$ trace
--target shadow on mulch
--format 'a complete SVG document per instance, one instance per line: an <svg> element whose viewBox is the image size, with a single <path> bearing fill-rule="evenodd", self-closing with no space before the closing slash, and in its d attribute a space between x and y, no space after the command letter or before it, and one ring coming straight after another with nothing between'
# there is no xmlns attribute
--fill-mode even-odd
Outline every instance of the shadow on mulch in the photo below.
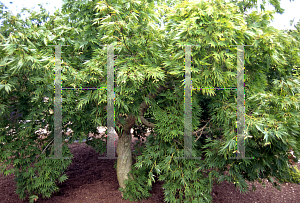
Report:
<svg viewBox="0 0 300 203"><path fill-rule="evenodd" d="M92 148L84 143L74 143L69 145L71 152L74 156L72 163L66 171L68 178L66 181L59 185L60 191L56 193L49 199L43 199L41 196L35 203L66 203L70 202L75 203L128 203L131 201L122 199L118 184L116 171L114 167L115 160L105 159L98 159L99 156L106 156L104 155L100 155ZM275 203L287 203L300 202L300 185L294 184L283 184L280 191L272 187L271 183L266 183L266 188L262 187L258 182L254 182L257 189L255 192L249 192L246 194L242 194L237 190L235 188L233 184L224 181L224 182L219 185L215 184L212 191L213 203L266 203L270 202ZM29 201L27 200L21 201L16 193L15 194L16 186L13 173L5 178L3 174L0 174L0 202L7 203L24 203ZM159 203L164 202L164 195L162 187L163 181L156 181L153 185L151 193L152 195L148 200L139 201L143 203ZM296 164L300 169L300 163Z"/></svg>

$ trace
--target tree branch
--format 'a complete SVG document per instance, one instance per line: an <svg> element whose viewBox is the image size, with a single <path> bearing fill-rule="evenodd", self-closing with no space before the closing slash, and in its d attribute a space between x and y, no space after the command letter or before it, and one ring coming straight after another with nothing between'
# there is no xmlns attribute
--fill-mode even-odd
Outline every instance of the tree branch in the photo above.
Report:
<svg viewBox="0 0 300 203"><path fill-rule="evenodd" d="M132 55L133 55L131 51L126 44L123 33L123 27L121 27L121 32L124 43L126 47L131 54Z"/></svg>
<svg viewBox="0 0 300 203"><path fill-rule="evenodd" d="M182 147L183 145L181 143L174 138L173 137L173 141L174 141L181 145Z"/></svg>
<svg viewBox="0 0 300 203"><path fill-rule="evenodd" d="M147 43L149 38L149 34L148 33L148 38L146 39L146 43L145 43L147 47Z"/></svg>
<svg viewBox="0 0 300 203"><path fill-rule="evenodd" d="M210 122L212 118L210 118L206 124L201 128L193 132L192 135L196 135L198 132L202 132L201 133L197 138L195 141L196 143L197 141L201 136L202 134L206 134L208 133L203 133L203 131L206 127L209 122Z"/></svg>
<svg viewBox="0 0 300 203"><path fill-rule="evenodd" d="M155 126L155 124L150 122L146 119L144 118L144 114L149 107L149 106L144 100L140 105L140 112L139 116L143 124L147 126L148 127L154 128ZM154 99L157 95L158 94L163 91L169 88L168 86L170 83L171 82L167 82L165 85L167 86L161 86L156 90L159 92L155 93L149 93L147 97L150 99Z"/></svg>
<svg viewBox="0 0 300 203"><path fill-rule="evenodd" d="M248 4L244 6L243 12L245 12L247 8L250 4L250 1Z"/></svg>
<svg viewBox="0 0 300 203"><path fill-rule="evenodd" d="M40 157L43 152L44 154L44 152L48 147L54 140L53 138L48 144L45 149L41 152L42 153L38 155L35 160L36 160Z"/></svg>
<svg viewBox="0 0 300 203"><path fill-rule="evenodd" d="M150 122L141 115L139 116L143 124L148 127L154 128L155 126L155 124Z"/></svg>
<svg viewBox="0 0 300 203"><path fill-rule="evenodd" d="M211 120L213 118L210 118L206 124L201 128L193 132L192 135L196 135L197 133L201 132L205 129L207 125ZM201 135L197 138L198 140Z"/></svg>

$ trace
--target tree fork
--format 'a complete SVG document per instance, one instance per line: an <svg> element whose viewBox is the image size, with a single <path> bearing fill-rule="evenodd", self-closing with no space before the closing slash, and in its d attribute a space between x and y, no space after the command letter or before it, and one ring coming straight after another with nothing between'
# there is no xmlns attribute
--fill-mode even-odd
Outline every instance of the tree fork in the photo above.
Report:
<svg viewBox="0 0 300 203"><path fill-rule="evenodd" d="M121 159L117 159L117 176L118 182L120 187L124 189L126 188L124 181L129 179L129 177L133 180L134 179L132 174L131 173L128 178L128 174L131 170L132 164L132 157L131 146L132 138L130 130L134 125L136 121L136 117L134 115L130 114L126 119L125 125L123 126L122 124L122 129L117 133L120 133L116 151L119 158ZM143 115L149 106L143 101L140 106L140 116ZM166 89L168 89L168 87L164 87L160 86L161 87L157 89L158 93L154 93L148 95L148 97L153 98L155 98L157 94ZM123 192L121 195L122 195L123 198ZM169 83L165 84L168 85Z"/></svg>

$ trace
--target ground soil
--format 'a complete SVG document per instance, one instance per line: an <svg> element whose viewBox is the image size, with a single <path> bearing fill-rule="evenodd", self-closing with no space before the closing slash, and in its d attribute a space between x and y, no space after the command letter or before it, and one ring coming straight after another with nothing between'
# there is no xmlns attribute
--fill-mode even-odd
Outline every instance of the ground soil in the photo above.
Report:
<svg viewBox="0 0 300 203"><path fill-rule="evenodd" d="M63 183L59 185L60 191L56 193L49 199L44 199L41 197L35 202L39 203L124 203L128 203L131 201L122 199L118 186L116 171L113 167L115 160L105 159L98 159L98 157L107 156L104 154L100 155L92 148L84 143L71 143L73 144L68 144L74 157L72 164L69 167L66 172L68 179ZM256 191L242 194L236 189L234 185L225 181L219 185L215 184L212 191L213 203L300 203L300 185L287 183L281 185L281 192L274 188L267 181L265 189L260 183L256 182L255 181ZM16 187L13 174L5 177L0 172L0 203L24 203L29 201L27 200L21 201L16 193L15 194ZM164 192L162 188L163 181L156 181L151 192L152 196L148 199L140 202L147 203L155 203L164 202ZM133 137L132 144L132 150L133 148L133 144L138 140ZM300 164L297 163L298 168L300 168Z"/></svg>

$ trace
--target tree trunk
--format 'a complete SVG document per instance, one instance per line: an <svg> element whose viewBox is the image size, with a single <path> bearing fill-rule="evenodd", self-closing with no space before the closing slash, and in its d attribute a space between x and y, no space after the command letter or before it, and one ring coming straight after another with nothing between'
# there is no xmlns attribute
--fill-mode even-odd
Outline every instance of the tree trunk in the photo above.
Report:
<svg viewBox="0 0 300 203"><path fill-rule="evenodd" d="M131 170L132 162L131 141L132 137L130 131L131 129L134 125L136 120L135 116L131 114L127 116L125 113L126 117L125 123L126 124L122 125L117 118L117 126L119 126L119 130L117 130L117 135L118 133L119 137L117 148L117 156L123 159L117 159L117 176L120 188L126 189L124 181L129 179L128 174ZM140 105L140 117L144 125L153 128L155 125L147 121L143 116L145 112L149 107L144 100ZM167 82L164 86L160 86L160 87L157 91L159 92L157 93L149 93L148 97L154 99L158 93L162 92L164 90L168 89L171 82ZM132 173L129 178L133 179ZM123 193L122 196L123 198Z"/></svg>
<svg viewBox="0 0 300 203"><path fill-rule="evenodd" d="M118 157L117 162L117 177L119 184L121 188L125 189L125 185L124 181L129 179L128 178L128 173L131 171L132 161L131 143L132 137L130 131L130 130L135 123L135 116L131 116L126 119L126 121L127 121L120 135L119 136L118 142L117 149L116 149ZM131 173L129 178L133 179L133 177ZM122 196L123 198L123 193Z"/></svg>

